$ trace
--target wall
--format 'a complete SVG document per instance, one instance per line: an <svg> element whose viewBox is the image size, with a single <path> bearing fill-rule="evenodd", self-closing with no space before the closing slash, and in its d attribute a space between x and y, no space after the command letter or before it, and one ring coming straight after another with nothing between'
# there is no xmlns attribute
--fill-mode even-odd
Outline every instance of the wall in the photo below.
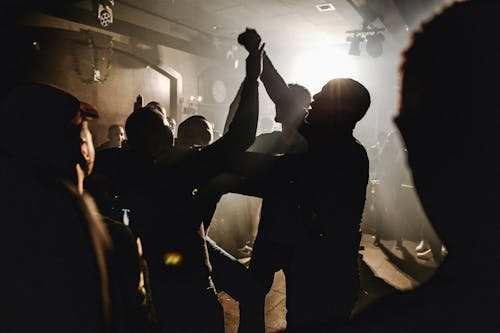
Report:
<svg viewBox="0 0 500 333"><path fill-rule="evenodd" d="M173 78L165 75L165 71L173 74L180 85L177 89L178 96L172 102L177 103L178 97L198 95L197 76L213 64L213 60L190 54L163 46L145 44L129 37L113 34L83 25L40 14L34 14L24 19L23 26L16 31L17 43L22 44L23 52L29 53L26 62L17 75L21 77L56 85L70 92L80 99L92 104L99 110L100 118L91 123L95 143L99 144L106 141L107 127L115 122L123 124L133 108L133 104L138 94L142 95L145 103L154 100L169 108L171 100L170 88ZM82 82L93 78L92 50L88 45L89 33L95 44L96 66L105 82ZM109 41L113 39L113 53L109 53ZM111 56L111 67L108 71L107 64ZM182 117L179 107L177 121Z"/></svg>

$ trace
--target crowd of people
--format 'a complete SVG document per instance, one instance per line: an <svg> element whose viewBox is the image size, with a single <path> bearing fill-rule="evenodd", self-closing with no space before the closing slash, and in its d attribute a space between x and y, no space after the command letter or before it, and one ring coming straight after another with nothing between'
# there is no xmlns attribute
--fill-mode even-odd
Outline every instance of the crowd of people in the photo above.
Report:
<svg viewBox="0 0 500 333"><path fill-rule="evenodd" d="M276 271L282 269L286 278L286 332L489 331L500 329L497 277L500 258L494 239L499 228L495 215L499 196L496 158L500 140L496 131L500 122L497 104L499 57L497 49L482 53L470 45L494 41L496 16L500 3L492 0L470 0L451 5L423 24L402 56L400 110L395 122L403 139L416 190L429 220L449 251L435 275L421 287L387 296L354 316L351 312L360 295L359 262L360 230L370 172L367 150L353 136L354 127L369 111L372 96L362 83L347 77L331 79L314 96L300 84L287 84L272 64L259 33L249 28L237 37L248 52L245 77L230 108L223 135L215 141L212 123L197 114L173 127L163 106L153 101L143 106L139 98L123 126L110 126L109 141L96 153L88 123L99 116L97 109L56 86L32 82L16 84L2 92L0 132L1 202L4 233L1 250L6 280L2 299L1 332L163 332L224 332L224 313L216 294L222 290L240 302L239 332L265 332L264 302ZM248 269L206 235L220 196L230 192L262 197L262 212ZM282 131L256 136L259 110L259 80L276 106L276 122L282 123Z"/></svg>

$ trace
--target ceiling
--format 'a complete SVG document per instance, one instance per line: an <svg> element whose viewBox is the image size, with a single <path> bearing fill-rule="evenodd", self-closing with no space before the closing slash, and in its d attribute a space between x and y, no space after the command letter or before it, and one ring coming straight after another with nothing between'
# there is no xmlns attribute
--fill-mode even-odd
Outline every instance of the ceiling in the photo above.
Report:
<svg viewBox="0 0 500 333"><path fill-rule="evenodd" d="M346 44L346 31L362 28L363 17L370 22L369 28L384 29L385 49L399 50L401 45L406 43L409 33L435 10L451 0L334 0L328 1L314 0L116 0L113 9L114 23L106 29L124 34L129 34L152 43L161 44L202 55L211 55L211 46L225 50L236 44L237 35L247 27L256 28L266 43L266 49L280 50L313 48L325 45ZM97 27L95 0L56 0L40 2L36 1L23 0L17 2L27 7L34 6L50 14ZM320 12L315 6L331 2L336 10Z"/></svg>
<svg viewBox="0 0 500 333"><path fill-rule="evenodd" d="M332 44L346 43L346 31L362 28L363 16L370 19L372 28L386 29L385 33L388 43L396 44L407 37L408 33L436 8L449 0L333 0L329 1L336 10L320 12L315 6L329 2L318 0L140 0L117 0L114 10L119 19L121 13L131 9L141 11L153 16L173 22L203 34L211 35L223 41L235 41L238 34L248 26L257 29L269 47L277 48L314 47L325 43Z"/></svg>

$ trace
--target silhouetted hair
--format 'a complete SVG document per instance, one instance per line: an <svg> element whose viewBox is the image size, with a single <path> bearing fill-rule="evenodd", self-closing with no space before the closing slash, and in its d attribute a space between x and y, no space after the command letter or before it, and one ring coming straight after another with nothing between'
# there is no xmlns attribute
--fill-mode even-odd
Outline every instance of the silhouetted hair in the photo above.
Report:
<svg viewBox="0 0 500 333"><path fill-rule="evenodd" d="M112 132L113 130L117 130L121 128L121 125L117 124L114 124L110 125L108 129L108 133Z"/></svg>
<svg viewBox="0 0 500 333"><path fill-rule="evenodd" d="M151 101L146 104L146 107L154 107L158 109L159 112L161 109L161 104L159 102L155 101Z"/></svg>
<svg viewBox="0 0 500 333"><path fill-rule="evenodd" d="M194 145L203 146L207 145L211 143L213 139L213 131L209 122L204 116L200 115L192 115L180 123L177 130L177 139L179 143L185 146L192 146ZM212 131L206 131L208 125L209 127L208 129Z"/></svg>
<svg viewBox="0 0 500 333"><path fill-rule="evenodd" d="M306 111L311 102L311 94L305 87L294 83L288 84L289 89L286 95L281 96L279 100L276 103L276 112L275 121L281 123L287 123L300 124L306 115Z"/></svg>
<svg viewBox="0 0 500 333"><path fill-rule="evenodd" d="M47 162L55 166L63 164L71 159L78 159L80 147L80 127L75 122L77 117L88 118L97 118L98 114L95 108L89 104L79 101L76 97L61 89L51 85L32 83L26 83L15 86L8 91L1 102L0 111L2 121L0 123L0 147L11 154Z"/></svg>
<svg viewBox="0 0 500 333"><path fill-rule="evenodd" d="M302 107L307 108L308 108L311 102L312 98L312 96L309 90L305 87L299 84L295 83L289 83L288 86L296 100Z"/></svg>
<svg viewBox="0 0 500 333"><path fill-rule="evenodd" d="M146 106L138 109L131 114L126 120L125 129L128 139L128 145L133 149L153 152L158 147L163 145L172 146L173 142L173 136L171 130L165 123L165 118L163 114L155 108L150 106Z"/></svg>
<svg viewBox="0 0 500 333"><path fill-rule="evenodd" d="M338 78L329 81L326 85L323 86L322 91L319 93L322 103L327 107L315 108L311 112L311 116L318 120L315 125L322 126L328 126L338 124L353 125L365 116L371 102L369 91L360 83L350 78Z"/></svg>
<svg viewBox="0 0 500 333"><path fill-rule="evenodd" d="M167 112L166 110L159 102L155 101L152 101L148 103L147 102L146 107L150 107L154 108L164 115L165 117L167 116Z"/></svg>

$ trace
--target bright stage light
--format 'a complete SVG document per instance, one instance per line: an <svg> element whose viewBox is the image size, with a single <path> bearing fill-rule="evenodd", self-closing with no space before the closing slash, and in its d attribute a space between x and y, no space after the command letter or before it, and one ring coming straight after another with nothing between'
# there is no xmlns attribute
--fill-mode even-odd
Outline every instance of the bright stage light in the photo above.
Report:
<svg viewBox="0 0 500 333"><path fill-rule="evenodd" d="M297 83L303 85L309 89L312 94L319 92L324 84L330 80L336 78L345 77L358 78L358 71L357 58L350 56L342 49L336 46L329 46L327 47L315 48L304 52L298 53L296 57L292 60L290 74L287 78L287 83Z"/></svg>

